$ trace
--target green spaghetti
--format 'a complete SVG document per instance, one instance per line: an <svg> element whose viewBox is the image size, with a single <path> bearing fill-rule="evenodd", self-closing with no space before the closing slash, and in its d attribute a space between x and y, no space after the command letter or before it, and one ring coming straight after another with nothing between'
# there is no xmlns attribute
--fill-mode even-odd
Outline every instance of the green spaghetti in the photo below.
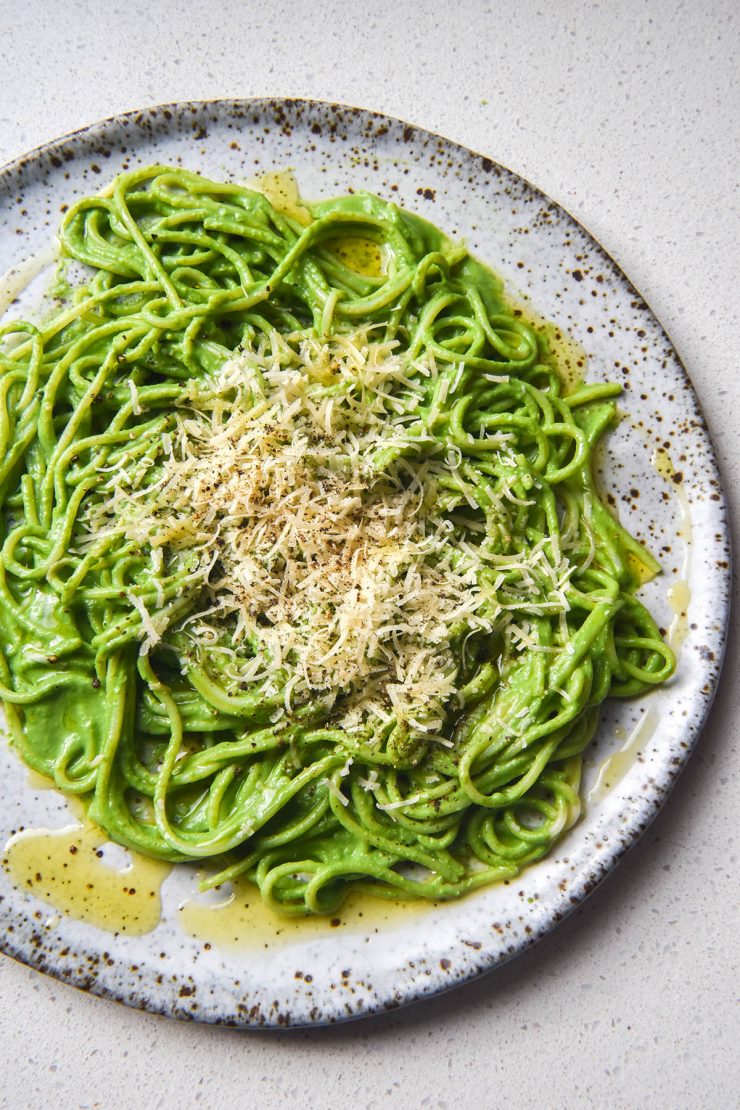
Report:
<svg viewBox="0 0 740 1110"><path fill-rule="evenodd" d="M209 861L209 886L246 874L270 905L288 914L332 912L355 887L383 896L447 899L513 875L544 854L578 817L582 758L605 698L637 696L671 676L674 659L636 593L639 568L657 574L656 561L609 513L593 481L593 450L615 418L616 384L586 384L568 392L542 339L506 304L499 279L433 226L371 195L353 195L284 213L258 192L159 165L119 176L103 194L81 200L65 214L62 251L85 275L46 322L7 324L0 356L0 669L0 690L14 741L27 764L88 802L90 816L114 841L160 859Z"/></svg>

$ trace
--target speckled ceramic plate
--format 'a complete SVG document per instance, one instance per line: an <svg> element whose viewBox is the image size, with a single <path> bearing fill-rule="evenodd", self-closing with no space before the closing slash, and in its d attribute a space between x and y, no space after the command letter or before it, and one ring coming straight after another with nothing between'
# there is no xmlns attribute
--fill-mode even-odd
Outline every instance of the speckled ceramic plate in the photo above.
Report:
<svg viewBox="0 0 740 1110"><path fill-rule="evenodd" d="M488 159L432 134L369 112L316 102L263 100L174 105L118 117L49 144L6 168L0 176L0 269L5 308L20 289L30 288L8 315L19 314L51 269L50 243L65 205L102 185L122 169L155 162L176 163L217 178L247 180L262 172L293 167L304 196L313 199L366 188L392 199L460 237L507 280L512 294L567 331L588 356L588 377L623 382L625 418L609 439L602 468L624 522L660 556L666 572L643 591L678 652L678 674L669 684L639 701L608 706L586 768L584 815L551 855L510 884L487 889L456 904L384 912L364 906L332 922L280 929L252 909L239 921L232 908L193 901L196 873L184 866L166 876L126 869L125 853L93 843L92 854L114 883L138 884L134 932L112 932L64 911L64 896L42 900L33 875L19 886L0 870L0 932L6 953L85 989L167 1015L248 1026L328 1023L388 1008L443 990L501 964L549 931L602 880L654 817L697 740L718 680L728 610L729 560L725 509L712 446L691 384L660 324L609 256L566 212L525 181ZM22 828L62 829L76 820L64 800L32 779L4 743L0 749L0 833L4 842ZM56 852L57 888L65 861Z"/></svg>

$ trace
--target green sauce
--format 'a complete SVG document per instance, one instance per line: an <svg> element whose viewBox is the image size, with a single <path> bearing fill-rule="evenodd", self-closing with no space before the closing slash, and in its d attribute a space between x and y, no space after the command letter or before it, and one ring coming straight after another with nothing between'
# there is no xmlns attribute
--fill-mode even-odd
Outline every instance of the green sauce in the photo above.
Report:
<svg viewBox="0 0 740 1110"><path fill-rule="evenodd" d="M306 205L287 193L277 205L255 191L156 166L120 176L102 196L83 199L66 214L61 234L64 254L90 267L89 283L44 325L10 324L3 331L15 341L0 353L0 500L2 511L0 602L0 688L16 746L30 766L88 802L91 817L110 838L156 860L208 860L211 885L243 876L257 884L265 903L285 914L334 913L352 890L387 898L448 899L513 875L544 854L578 816L582 753L593 734L604 697L640 695L671 675L674 658L636 594L635 562L655 573L659 566L609 513L593 480L593 452L614 418L618 386L566 382L547 336L507 303L500 279L432 225L369 194ZM326 688L290 655L276 663L262 609L245 637L234 608L215 617L210 644L187 631L220 604L214 580L232 556L225 548L202 551L182 496L173 523L160 515L175 470L189 467L200 449L183 420L227 422L239 406L252 413L275 403L269 382L302 373L305 344L326 342L327 364L305 385L305 405L323 412L331 433L310 443L309 457L335 436L336 462L305 462L317 483L345 482L343 451L366 413L385 411L393 433L356 465L353 510L368 520L422 491L416 519L403 525L437 537L415 568L425 582L468 574L469 594L442 631L388 633L368 664L383 705L366 708L358 688ZM393 637L439 653L453 692L410 709L394 700ZM354 342L384 344L404 369L379 387L341 378L335 352ZM117 487L129 508L138 498L170 538L104 517ZM250 365L251 385L223 386L223 367L237 356ZM412 570L399 561L382 563L392 592ZM214 469L212 497L223 532L233 524L218 505L222 474ZM398 626L414 628L413 601L406 601Z"/></svg>

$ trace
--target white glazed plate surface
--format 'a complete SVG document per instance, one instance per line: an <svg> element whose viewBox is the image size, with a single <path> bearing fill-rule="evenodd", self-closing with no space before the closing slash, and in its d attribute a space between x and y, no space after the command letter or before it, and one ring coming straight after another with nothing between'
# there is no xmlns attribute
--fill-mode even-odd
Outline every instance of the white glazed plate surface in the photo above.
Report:
<svg viewBox="0 0 740 1110"><path fill-rule="evenodd" d="M426 217L452 236L457 236L505 279L514 299L525 299L539 316L560 326L586 351L588 379L622 381L624 417L606 446L602 473L623 521L662 560L664 575L645 586L642 596L678 649L675 679L640 700L606 705L597 738L587 755L584 814L551 854L509 884L483 890L457 903L367 915L361 919L245 939L243 944L206 943L184 928L180 904L193 897L197 874L186 865L175 869L163 883L160 924L143 936L112 933L68 916L13 885L5 869L0 869L0 946L10 955L72 984L141 1008L182 1018L249 1026L325 1024L396 1006L448 988L505 962L551 929L601 881L652 820L689 756L708 712L719 675L729 603L729 545L725 508L714 454L693 387L658 321L604 249L561 208L521 178L478 154L398 121L356 109L303 101L259 100L170 105L106 121L36 150L0 172L0 305L7 319L22 314L23 304L7 307L19 290L49 278L52 242L65 205L102 187L119 171L156 162L177 164L217 179L247 181L264 172L292 168L307 200L367 189ZM4 842L22 828L62 828L75 819L61 795L38 787L4 740L0 746L0 834ZM609 765L604 760L619 749L626 751Z"/></svg>

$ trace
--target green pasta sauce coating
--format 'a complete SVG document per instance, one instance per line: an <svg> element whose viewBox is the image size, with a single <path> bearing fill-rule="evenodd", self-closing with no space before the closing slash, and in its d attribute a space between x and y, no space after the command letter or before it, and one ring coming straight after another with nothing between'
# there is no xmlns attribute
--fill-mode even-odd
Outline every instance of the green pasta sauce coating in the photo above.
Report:
<svg viewBox="0 0 740 1110"><path fill-rule="evenodd" d="M638 696L672 675L674 658L636 592L635 560L655 574L659 566L607 510L593 481L593 450L615 418L616 384L591 384L567 392L544 342L507 304L497 277L426 221L366 193L311 205L306 226L250 189L159 165L119 176L102 195L80 200L65 216L61 234L64 255L91 269L47 322L7 324L0 356L0 690L14 741L27 764L89 802L89 814L115 841L159 859L211 861L211 885L245 873L272 906L287 914L333 913L352 888L382 896L448 899L511 876L544 855L578 816L582 758L605 698ZM280 465L282 487L302 478L313 502L340 512L356 557L343 559L344 531L310 544L322 521L262 548ZM254 517L225 497L226 451L236 500L244 484L266 474ZM194 510L188 495L207 480L211 510ZM349 587L347 577L364 560L376 575ZM377 599L358 632L364 589ZM259 598L274 583L286 582L275 604ZM337 634L320 652L322 624ZM440 590L436 623L428 602ZM426 659L425 686L413 669Z"/></svg>

